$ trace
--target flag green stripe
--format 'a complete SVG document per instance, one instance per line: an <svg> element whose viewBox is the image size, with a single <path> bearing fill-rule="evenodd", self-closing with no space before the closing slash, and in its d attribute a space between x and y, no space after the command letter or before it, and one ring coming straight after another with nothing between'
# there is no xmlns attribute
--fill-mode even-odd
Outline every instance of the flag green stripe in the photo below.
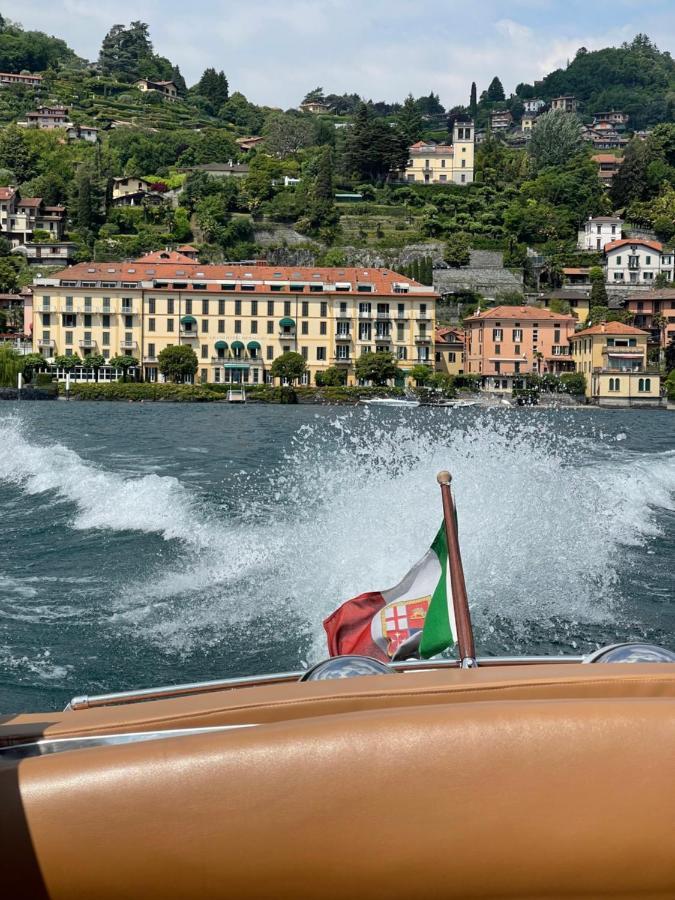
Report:
<svg viewBox="0 0 675 900"><path fill-rule="evenodd" d="M435 538L431 548L438 558L442 573L432 596L426 616L419 650L421 657L426 658L432 657L456 642L449 615L448 604L447 564L448 555L445 531L442 526Z"/></svg>

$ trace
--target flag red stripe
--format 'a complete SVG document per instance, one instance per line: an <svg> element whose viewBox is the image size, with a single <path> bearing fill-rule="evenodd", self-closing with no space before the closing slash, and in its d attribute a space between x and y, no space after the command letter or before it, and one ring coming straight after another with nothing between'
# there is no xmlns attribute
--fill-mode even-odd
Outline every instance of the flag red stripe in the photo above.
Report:
<svg viewBox="0 0 675 900"><path fill-rule="evenodd" d="M329 653L331 657L348 654L357 654L370 656L386 662L390 661L385 653L374 643L371 634L371 623L374 616L387 604L381 592L367 592L347 601L324 620L323 625L327 635Z"/></svg>

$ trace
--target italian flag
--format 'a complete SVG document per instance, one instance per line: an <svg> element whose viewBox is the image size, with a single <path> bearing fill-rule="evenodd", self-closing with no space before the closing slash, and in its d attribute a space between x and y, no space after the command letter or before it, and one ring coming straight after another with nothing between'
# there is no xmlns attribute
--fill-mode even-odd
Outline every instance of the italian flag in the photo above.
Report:
<svg viewBox="0 0 675 900"><path fill-rule="evenodd" d="M445 528L441 527L428 551L408 572L396 586L387 590L367 592L345 602L324 621L330 655L358 654L371 656L386 661L406 659L415 656L428 658L455 644L457 632L455 621Z"/></svg>

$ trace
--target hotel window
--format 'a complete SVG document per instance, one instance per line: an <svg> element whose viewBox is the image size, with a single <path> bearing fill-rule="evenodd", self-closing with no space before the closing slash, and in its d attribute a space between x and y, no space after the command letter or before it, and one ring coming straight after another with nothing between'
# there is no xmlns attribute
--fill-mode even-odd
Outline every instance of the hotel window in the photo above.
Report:
<svg viewBox="0 0 675 900"><path fill-rule="evenodd" d="M520 343L522 340L522 329L518 328L514 328L512 331L512 339L514 343Z"/></svg>
<svg viewBox="0 0 675 900"><path fill-rule="evenodd" d="M202 333L204 333L208 332L209 328L209 320L207 319L202 319L201 322L201 329Z"/></svg>
<svg viewBox="0 0 675 900"><path fill-rule="evenodd" d="M519 344L515 344L517 345L514 345L514 352L519 355L521 352L521 347Z"/></svg>
<svg viewBox="0 0 675 900"><path fill-rule="evenodd" d="M130 345L134 344L132 332L125 332L124 343L128 345Z"/></svg>
<svg viewBox="0 0 675 900"><path fill-rule="evenodd" d="M336 358L340 360L345 360L349 359L350 347L346 345L338 345L336 348Z"/></svg>
<svg viewBox="0 0 675 900"><path fill-rule="evenodd" d="M155 318L149 318L148 321L148 331L153 333L156 329L156 322Z"/></svg>
<svg viewBox="0 0 675 900"><path fill-rule="evenodd" d="M156 312L156 302L154 298L150 298L148 301L148 313L153 316Z"/></svg>
<svg viewBox="0 0 675 900"><path fill-rule="evenodd" d="M220 370L221 369L217 368L214 371L214 382L219 384L220 380Z"/></svg>
<svg viewBox="0 0 675 900"><path fill-rule="evenodd" d="M441 168L445 168L446 162L445 158L444 160L443 158L441 161Z"/></svg>
<svg viewBox="0 0 675 900"><path fill-rule="evenodd" d="M501 366L500 362L496 362L494 363L495 371L499 375L501 370L500 367Z"/></svg>
<svg viewBox="0 0 675 900"><path fill-rule="evenodd" d="M85 297L84 300L84 312L87 313L91 313L92 311L92 298L90 297Z"/></svg>
<svg viewBox="0 0 675 900"><path fill-rule="evenodd" d="M43 313L42 316L42 323L43 327L45 327L49 328L51 324L51 317L50 313Z"/></svg>
<svg viewBox="0 0 675 900"><path fill-rule="evenodd" d="M258 314L258 302L258 300L251 301L251 316L257 316Z"/></svg>
<svg viewBox="0 0 675 900"><path fill-rule="evenodd" d="M637 269L639 266L639 257L635 255L635 256L632 255L628 257L628 269Z"/></svg>
<svg viewBox="0 0 675 900"><path fill-rule="evenodd" d="M320 335L325 336L327 333L327 324L325 321L321 321L320 324Z"/></svg>
<svg viewBox="0 0 675 900"><path fill-rule="evenodd" d="M619 281L624 280L624 273L622 272L614 272L613 275L615 281Z"/></svg>
<svg viewBox="0 0 675 900"><path fill-rule="evenodd" d="M185 302L185 313L188 314L192 314L192 308L193 304L191 299L186 299Z"/></svg>
<svg viewBox="0 0 675 900"><path fill-rule="evenodd" d="M291 302L289 301L284 301L284 316L290 316L291 314Z"/></svg>
<svg viewBox="0 0 675 900"><path fill-rule="evenodd" d="M501 345L497 344L494 349L495 355L501 355Z"/></svg>
<svg viewBox="0 0 675 900"><path fill-rule="evenodd" d="M167 298L167 314L169 315L173 315L174 313L174 302L175 304L174 298Z"/></svg>
<svg viewBox="0 0 675 900"><path fill-rule="evenodd" d="M252 320L250 324L250 328L251 334L257 334L258 332L258 321L256 320Z"/></svg>
<svg viewBox="0 0 675 900"><path fill-rule="evenodd" d="M50 311L50 297L48 296L43 296L42 299L42 310L47 312Z"/></svg>
<svg viewBox="0 0 675 900"><path fill-rule="evenodd" d="M222 316L225 315L225 300L223 299L219 299L218 302L218 315Z"/></svg>
<svg viewBox="0 0 675 900"><path fill-rule="evenodd" d="M402 342L405 338L404 325L398 323L397 328L397 340Z"/></svg>
<svg viewBox="0 0 675 900"><path fill-rule="evenodd" d="M206 383L208 380L208 370L206 369L201 369L200 377L201 383Z"/></svg>
<svg viewBox="0 0 675 900"><path fill-rule="evenodd" d="M303 321L302 323L301 321L301 332L303 335L307 335L309 330L308 331L308 327L309 323L307 321Z"/></svg>
<svg viewBox="0 0 675 900"><path fill-rule="evenodd" d="M76 314L62 314L62 323L63 327L71 328L72 327L76 327Z"/></svg>
<svg viewBox="0 0 675 900"><path fill-rule="evenodd" d="M309 304L307 301L303 301L301 305L301 314L304 318L305 317L309 315Z"/></svg>
<svg viewBox="0 0 675 900"><path fill-rule="evenodd" d="M234 333L237 334L241 334L241 320L235 320L234 323Z"/></svg>
<svg viewBox="0 0 675 900"><path fill-rule="evenodd" d="M654 276L654 272L644 272L643 275L643 280L653 280Z"/></svg>
<svg viewBox="0 0 675 900"><path fill-rule="evenodd" d="M514 373L516 374L520 374L520 366L521 366L520 362L515 362L514 365Z"/></svg>
<svg viewBox="0 0 675 900"><path fill-rule="evenodd" d="M274 349L272 346L268 346L267 349L267 359L269 360L273 360L274 358Z"/></svg>
<svg viewBox="0 0 675 900"><path fill-rule="evenodd" d="M219 319L218 322L218 333L220 334L224 334L225 332L225 320L223 319Z"/></svg>
<svg viewBox="0 0 675 900"><path fill-rule="evenodd" d="M124 327L127 328L132 328L133 326L133 316L131 315L125 315L124 318Z"/></svg>
<svg viewBox="0 0 675 900"><path fill-rule="evenodd" d="M208 315L209 313L209 301L207 298L203 298L202 301L202 315Z"/></svg>
<svg viewBox="0 0 675 900"><path fill-rule="evenodd" d="M167 331L169 332L173 332L174 330L174 319L172 318L168 318L167 321Z"/></svg>
<svg viewBox="0 0 675 900"><path fill-rule="evenodd" d="M273 300L268 300L267 303L267 315L270 316L274 316L274 309L275 305Z"/></svg>
<svg viewBox="0 0 675 900"><path fill-rule="evenodd" d="M152 359L156 358L155 357L155 344L150 342L147 346L147 356Z"/></svg>
<svg viewBox="0 0 675 900"><path fill-rule="evenodd" d="M106 347L110 346L110 334L108 331L104 331L103 333L102 331L102 345Z"/></svg>
<svg viewBox="0 0 675 900"><path fill-rule="evenodd" d="M397 348L397 359L402 360L406 360L407 358L407 348L404 346Z"/></svg>
<svg viewBox="0 0 675 900"><path fill-rule="evenodd" d="M301 354L304 360L308 360L308 349L306 346L302 346L301 349Z"/></svg>
<svg viewBox="0 0 675 900"><path fill-rule="evenodd" d="M68 297L67 295L66 299L65 306L66 311L72 312L73 310L73 298L72 296Z"/></svg>
<svg viewBox="0 0 675 900"><path fill-rule="evenodd" d="M493 341L498 342L502 341L503 335L503 330L500 328L494 328L492 331L492 337Z"/></svg>
<svg viewBox="0 0 675 900"><path fill-rule="evenodd" d="M209 349L207 344L202 344L201 347L201 358L203 359L207 359L208 357L208 349Z"/></svg>
<svg viewBox="0 0 675 900"><path fill-rule="evenodd" d="M242 304L241 300L236 299L238 300L235 300L234 309L234 314L237 315L241 315L242 308Z"/></svg>
<svg viewBox="0 0 675 900"><path fill-rule="evenodd" d="M638 388L639 392L651 392L651 378L639 378Z"/></svg>
<svg viewBox="0 0 675 900"><path fill-rule="evenodd" d="M403 303L398 303L397 308L397 314L399 318L404 318L405 316L405 304Z"/></svg>
<svg viewBox="0 0 675 900"><path fill-rule="evenodd" d="M559 328L555 328L554 333L554 343L559 345L560 341L560 335L561 333Z"/></svg>
<svg viewBox="0 0 675 900"><path fill-rule="evenodd" d="M317 361L326 361L326 347L316 347L316 357Z"/></svg>
<svg viewBox="0 0 675 900"><path fill-rule="evenodd" d="M464 168L466 167L466 161L467 160L463 159L461 161L461 167Z"/></svg>
<svg viewBox="0 0 675 900"><path fill-rule="evenodd" d="M326 317L328 314L328 306L327 302L323 301L320 304L320 317Z"/></svg>
<svg viewBox="0 0 675 900"><path fill-rule="evenodd" d="M66 331L65 334L65 344L70 345L72 345L73 341L73 332L71 331Z"/></svg>
<svg viewBox="0 0 675 900"><path fill-rule="evenodd" d="M448 361L454 363L456 360L456 354L454 351L450 351L449 353L448 351Z"/></svg>
<svg viewBox="0 0 675 900"><path fill-rule="evenodd" d="M461 183L465 183L466 181L466 176L465 174L461 174L460 179Z"/></svg>
<svg viewBox="0 0 675 900"><path fill-rule="evenodd" d="M274 332L274 323L271 319L267 321L267 326L266 331L267 329L267 334L273 334Z"/></svg>

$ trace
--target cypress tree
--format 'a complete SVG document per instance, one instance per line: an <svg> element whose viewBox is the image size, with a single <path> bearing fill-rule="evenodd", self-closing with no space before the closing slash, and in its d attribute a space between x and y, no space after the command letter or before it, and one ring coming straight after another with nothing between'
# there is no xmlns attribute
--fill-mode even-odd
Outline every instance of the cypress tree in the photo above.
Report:
<svg viewBox="0 0 675 900"><path fill-rule="evenodd" d="M477 87L475 81L473 81L471 87L469 109L471 117L475 120L478 111L477 92Z"/></svg>

